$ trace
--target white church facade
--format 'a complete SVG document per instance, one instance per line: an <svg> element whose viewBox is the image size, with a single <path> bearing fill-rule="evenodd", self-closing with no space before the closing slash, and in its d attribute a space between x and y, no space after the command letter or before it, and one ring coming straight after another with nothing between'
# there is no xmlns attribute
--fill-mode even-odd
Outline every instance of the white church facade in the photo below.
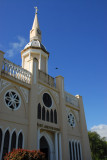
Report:
<svg viewBox="0 0 107 160"><path fill-rule="evenodd" d="M54 78L48 75L48 63L49 53L41 42L41 32L38 21L37 12L36 11L32 28L30 32L30 41L21 52L22 63L22 67L19 66L4 58L4 52L0 50L0 160L2 160L4 155L9 152L16 148L23 148L32 150L39 149L46 153L46 160L91 160L91 155L88 136L83 104L82 97L79 95L74 96L64 90L64 77L58 76Z"/></svg>

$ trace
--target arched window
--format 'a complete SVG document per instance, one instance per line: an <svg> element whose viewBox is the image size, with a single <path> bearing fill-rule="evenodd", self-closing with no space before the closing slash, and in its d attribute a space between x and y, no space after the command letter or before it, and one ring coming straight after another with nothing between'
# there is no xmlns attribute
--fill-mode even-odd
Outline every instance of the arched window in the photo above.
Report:
<svg viewBox="0 0 107 160"><path fill-rule="evenodd" d="M75 142L75 146L76 154L76 159L78 160L78 153L77 146L77 142Z"/></svg>
<svg viewBox="0 0 107 160"><path fill-rule="evenodd" d="M4 157L6 153L8 153L9 144L10 134L8 130L7 130L4 137L4 142L3 149L2 160L3 158Z"/></svg>
<svg viewBox="0 0 107 160"><path fill-rule="evenodd" d="M70 160L72 160L72 156L71 149L71 142L69 140L69 150L70 156Z"/></svg>
<svg viewBox="0 0 107 160"><path fill-rule="evenodd" d="M1 154L1 150L2 140L2 131L0 127L0 152Z"/></svg>
<svg viewBox="0 0 107 160"><path fill-rule="evenodd" d="M18 148L22 148L23 146L23 136L21 132L20 133L18 137Z"/></svg>
<svg viewBox="0 0 107 160"><path fill-rule="evenodd" d="M45 107L43 105L42 112L42 120L46 121L45 120Z"/></svg>
<svg viewBox="0 0 107 160"><path fill-rule="evenodd" d="M74 142L72 142L73 154L73 159L76 160L75 157L75 153L74 146Z"/></svg>
<svg viewBox="0 0 107 160"><path fill-rule="evenodd" d="M38 107L38 119L41 119L41 106L39 102Z"/></svg>
<svg viewBox="0 0 107 160"><path fill-rule="evenodd" d="M49 123L49 111L47 109L46 117L46 119Z"/></svg>
<svg viewBox="0 0 107 160"><path fill-rule="evenodd" d="M55 109L54 111L54 123L58 124L57 123L57 113Z"/></svg>
<svg viewBox="0 0 107 160"><path fill-rule="evenodd" d="M11 151L16 148L16 132L14 131L12 135L11 142Z"/></svg>
<svg viewBox="0 0 107 160"><path fill-rule="evenodd" d="M51 121L53 124L53 110L51 108Z"/></svg>

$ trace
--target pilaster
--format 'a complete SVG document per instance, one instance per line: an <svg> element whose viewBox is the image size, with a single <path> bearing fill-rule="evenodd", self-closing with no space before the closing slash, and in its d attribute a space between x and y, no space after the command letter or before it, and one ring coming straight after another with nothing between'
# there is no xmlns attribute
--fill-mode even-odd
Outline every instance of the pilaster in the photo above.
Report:
<svg viewBox="0 0 107 160"><path fill-rule="evenodd" d="M79 100L80 114L80 124L81 128L80 126L81 130L82 144L82 155L84 160L87 159L87 160L91 160L91 153L89 141L87 128L86 123L84 109L82 98L82 96L78 96L80 95L76 96Z"/></svg>
<svg viewBox="0 0 107 160"><path fill-rule="evenodd" d="M30 99L29 106L29 119L28 134L28 149L32 150L37 149L37 136L36 138L37 134L37 96L38 98L37 93L37 88L38 72L38 62L36 58L30 60L31 66L32 79L31 84L30 97L29 101Z"/></svg>
<svg viewBox="0 0 107 160"><path fill-rule="evenodd" d="M55 160L58 160L58 133L56 131L55 136Z"/></svg>
<svg viewBox="0 0 107 160"><path fill-rule="evenodd" d="M60 95L60 109L59 107L60 113L58 119L59 117L59 119L61 131L62 139L61 138L62 150L62 160L69 159L69 154L67 158L67 154L65 153L69 153L69 147L67 135L67 124L66 126L67 122L66 111L65 102L64 87L64 77L60 76L57 76L56 79L56 87L59 91Z"/></svg>

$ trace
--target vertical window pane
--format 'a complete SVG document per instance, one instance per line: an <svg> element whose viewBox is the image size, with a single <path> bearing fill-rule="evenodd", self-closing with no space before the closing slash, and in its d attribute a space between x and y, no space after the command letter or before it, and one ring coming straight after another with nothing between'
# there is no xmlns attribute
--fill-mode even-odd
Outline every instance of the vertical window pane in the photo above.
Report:
<svg viewBox="0 0 107 160"><path fill-rule="evenodd" d="M1 150L2 140L2 130L0 128L0 152L1 154Z"/></svg>
<svg viewBox="0 0 107 160"><path fill-rule="evenodd" d="M41 119L41 106L39 102L38 107L38 119Z"/></svg>
<svg viewBox="0 0 107 160"><path fill-rule="evenodd" d="M57 113L55 109L54 112L54 121L57 125Z"/></svg>
<svg viewBox="0 0 107 160"><path fill-rule="evenodd" d="M11 151L16 148L16 132L14 131L12 135L11 144Z"/></svg>
<svg viewBox="0 0 107 160"><path fill-rule="evenodd" d="M74 146L74 142L72 142L73 152L73 159L75 160L75 153Z"/></svg>
<svg viewBox="0 0 107 160"><path fill-rule="evenodd" d="M78 143L79 155L79 160L81 160L81 152L80 147L80 143Z"/></svg>
<svg viewBox="0 0 107 160"><path fill-rule="evenodd" d="M23 142L23 137L22 133L20 133L18 139L18 148L22 148Z"/></svg>
<svg viewBox="0 0 107 160"><path fill-rule="evenodd" d="M72 160L71 149L71 142L69 142L69 150L70 156L70 160Z"/></svg>
<svg viewBox="0 0 107 160"><path fill-rule="evenodd" d="M76 159L78 160L78 155L77 146L77 142L75 143L76 155Z"/></svg>
<svg viewBox="0 0 107 160"><path fill-rule="evenodd" d="M46 119L49 123L49 111L47 109Z"/></svg>
<svg viewBox="0 0 107 160"><path fill-rule="evenodd" d="M42 120L46 121L45 120L45 107L43 105L42 112Z"/></svg>
<svg viewBox="0 0 107 160"><path fill-rule="evenodd" d="M51 121L53 124L53 110L51 108Z"/></svg>
<svg viewBox="0 0 107 160"><path fill-rule="evenodd" d="M10 134L8 130L7 130L5 134L4 139L3 149L2 160L3 158L4 157L6 153L8 153L9 144Z"/></svg>

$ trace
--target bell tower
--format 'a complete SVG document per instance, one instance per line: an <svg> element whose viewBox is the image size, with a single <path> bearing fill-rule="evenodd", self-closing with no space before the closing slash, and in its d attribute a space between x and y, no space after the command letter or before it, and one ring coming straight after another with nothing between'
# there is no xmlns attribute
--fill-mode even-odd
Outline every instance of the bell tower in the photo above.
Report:
<svg viewBox="0 0 107 160"><path fill-rule="evenodd" d="M46 49L45 47L41 42L42 37L41 35L41 31L39 26L38 17L38 11L37 7L35 7L36 11L35 10L35 15L33 25L31 30L30 31L30 41L21 52L22 62L22 67L27 70L30 71L32 70L30 63L30 61L32 58L36 58L38 61L38 69L48 74L48 63L49 53Z"/></svg>

